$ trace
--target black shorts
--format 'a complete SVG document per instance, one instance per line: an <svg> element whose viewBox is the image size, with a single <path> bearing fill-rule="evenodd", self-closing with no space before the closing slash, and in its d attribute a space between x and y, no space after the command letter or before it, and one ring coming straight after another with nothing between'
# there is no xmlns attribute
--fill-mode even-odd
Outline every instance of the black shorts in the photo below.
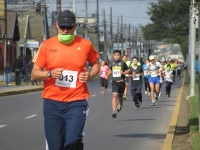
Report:
<svg viewBox="0 0 200 150"><path fill-rule="evenodd" d="M107 79L100 77L101 88L102 87L103 87L107 88L108 86L108 79Z"/></svg>
<svg viewBox="0 0 200 150"><path fill-rule="evenodd" d="M113 80L112 83L112 93L118 93L119 98L120 97L123 97L124 89L125 91L125 85L126 87L125 81L121 82L117 82Z"/></svg>

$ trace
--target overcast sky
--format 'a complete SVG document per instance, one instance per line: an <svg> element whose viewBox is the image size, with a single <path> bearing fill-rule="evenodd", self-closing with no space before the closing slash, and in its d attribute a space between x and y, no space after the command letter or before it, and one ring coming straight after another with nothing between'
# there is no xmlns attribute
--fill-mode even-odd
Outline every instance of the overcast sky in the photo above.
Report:
<svg viewBox="0 0 200 150"><path fill-rule="evenodd" d="M102 17L103 13L103 9L105 9L106 15L106 19L109 24L110 20L109 18L110 12L110 7L112 7L113 13L113 26L117 26L117 17L121 17L122 14L123 18L123 23L129 24L130 22L131 26L133 26L137 27L140 24L145 25L151 22L146 12L150 2L157 2L157 0L99 0L99 5L100 23L101 23L103 19ZM84 17L86 12L85 11L85 0L75 0L76 2L76 12L78 17ZM90 15L96 12L96 0L88 0L88 15ZM49 12L50 11L56 11L56 1L54 0L46 0ZM72 7L72 0L62 0L62 8L65 9L69 9L69 7Z"/></svg>

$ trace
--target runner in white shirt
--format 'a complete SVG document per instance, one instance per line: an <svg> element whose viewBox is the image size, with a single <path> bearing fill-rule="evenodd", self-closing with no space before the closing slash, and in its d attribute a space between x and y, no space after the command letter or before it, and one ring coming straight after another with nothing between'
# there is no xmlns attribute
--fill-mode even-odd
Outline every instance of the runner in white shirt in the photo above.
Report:
<svg viewBox="0 0 200 150"><path fill-rule="evenodd" d="M165 74L166 86L166 96L170 97L171 87L171 86L173 82L173 74L172 76L173 72L171 69L171 67L169 64L167 67L167 70L165 70Z"/></svg>
<svg viewBox="0 0 200 150"><path fill-rule="evenodd" d="M162 72L162 65L158 62L155 61L154 56L151 56L149 57L150 61L149 65L147 67L147 72L149 73L149 77L148 80L150 85L151 91L151 99L152 101L151 106L154 106L155 105L155 101L158 101L158 97L160 89L160 78L159 73ZM155 95L154 97L154 90L156 94Z"/></svg>

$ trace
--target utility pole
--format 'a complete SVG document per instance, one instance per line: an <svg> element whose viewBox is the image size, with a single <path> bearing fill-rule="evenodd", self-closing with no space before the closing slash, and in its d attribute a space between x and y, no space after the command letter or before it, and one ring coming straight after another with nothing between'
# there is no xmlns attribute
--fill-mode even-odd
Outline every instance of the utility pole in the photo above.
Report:
<svg viewBox="0 0 200 150"><path fill-rule="evenodd" d="M100 52L100 46L99 33L99 0L96 1L97 7L97 23L96 27L97 37L97 51Z"/></svg>
<svg viewBox="0 0 200 150"><path fill-rule="evenodd" d="M121 55L123 55L123 16L121 14Z"/></svg>
<svg viewBox="0 0 200 150"><path fill-rule="evenodd" d="M103 9L103 16L104 30L104 59L106 62L107 58L107 51L106 38L106 26L105 13L105 9Z"/></svg>
<svg viewBox="0 0 200 150"><path fill-rule="evenodd" d="M198 44L199 42L198 47L198 66L200 66L200 15L198 18ZM200 96L198 96L199 100L198 105L199 109L198 107L199 111L198 110L199 113L199 118L198 116L199 122L199 133L200 131ZM199 89L198 93L200 93L200 67L198 67L198 75L199 79L198 82L199 80L198 87L198 91ZM200 7L198 7L198 12L200 12Z"/></svg>
<svg viewBox="0 0 200 150"><path fill-rule="evenodd" d="M125 54L127 55L128 53L130 59L130 57L131 46L130 41L130 24L129 22L129 27L128 36L129 48L129 52Z"/></svg>
<svg viewBox="0 0 200 150"><path fill-rule="evenodd" d="M87 0L85 1L86 3L86 11L85 24L85 39L88 39L88 4Z"/></svg>
<svg viewBox="0 0 200 150"><path fill-rule="evenodd" d="M57 10L57 18L58 18L61 12L61 0L57 0L56 2Z"/></svg>
<svg viewBox="0 0 200 150"><path fill-rule="evenodd" d="M140 46L139 44L140 47L139 50L139 60L141 63L141 37L139 37Z"/></svg>
<svg viewBox="0 0 200 150"><path fill-rule="evenodd" d="M118 16L117 21L117 37L118 49L119 51L119 46L120 34L120 28L119 30L120 27L119 26L120 22L119 24L120 21Z"/></svg>
<svg viewBox="0 0 200 150"><path fill-rule="evenodd" d="M4 68L6 64L6 58L7 60L6 56L7 58L7 0L4 0L4 17L5 15L4 22L5 27L4 42ZM4 82L6 82L6 76L4 72Z"/></svg>
<svg viewBox="0 0 200 150"><path fill-rule="evenodd" d="M136 42L135 40L136 46L136 55L138 56L139 55L138 50L138 31L136 27Z"/></svg>
<svg viewBox="0 0 200 150"><path fill-rule="evenodd" d="M190 11L191 15L191 19L190 23L191 27L190 30L191 28L191 44L190 42L191 46L191 73L190 77L191 75L190 80L190 96L194 96L195 94L195 60L196 44L196 24L195 26L196 20L196 13L195 15L196 8L192 5L191 4L191 13ZM193 4L194 4L194 0L192 0L192 4Z"/></svg>
<svg viewBox="0 0 200 150"><path fill-rule="evenodd" d="M72 3L73 7L73 12L76 18L76 7L75 0L73 0L73 5ZM74 32L75 36L76 34L76 29Z"/></svg>
<svg viewBox="0 0 200 150"><path fill-rule="evenodd" d="M110 28L111 40L110 44L111 46L110 45L111 51L111 55L113 55L113 35L112 22L112 7L110 7Z"/></svg>

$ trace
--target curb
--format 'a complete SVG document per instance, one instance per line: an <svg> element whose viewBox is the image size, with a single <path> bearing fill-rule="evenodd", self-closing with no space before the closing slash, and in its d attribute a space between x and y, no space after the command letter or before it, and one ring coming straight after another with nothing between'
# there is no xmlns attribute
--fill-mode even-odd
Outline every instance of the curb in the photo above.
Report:
<svg viewBox="0 0 200 150"><path fill-rule="evenodd" d="M0 96L7 96L21 94L32 92L42 91L43 89L43 87L39 87L37 88L27 89L12 91L0 92Z"/></svg>
<svg viewBox="0 0 200 150"><path fill-rule="evenodd" d="M185 73L182 81L181 88L180 88L176 102L176 107L175 105L174 111L171 118L168 131L165 139L163 145L162 150L170 150L172 149L172 145L174 137L176 127L178 118L179 111L180 109L181 99L183 91L183 89L185 78Z"/></svg>

